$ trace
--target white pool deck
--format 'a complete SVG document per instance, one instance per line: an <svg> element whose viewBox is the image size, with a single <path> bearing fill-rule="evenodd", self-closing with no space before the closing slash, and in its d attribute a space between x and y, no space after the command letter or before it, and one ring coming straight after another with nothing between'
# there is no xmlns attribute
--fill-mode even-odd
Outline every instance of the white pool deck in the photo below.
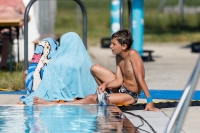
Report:
<svg viewBox="0 0 200 133"><path fill-rule="evenodd" d="M154 90L152 89L161 90L183 90L193 70L199 55L195 53L191 53L191 49L186 47L189 43L179 44L173 44L175 43L167 44L155 44L145 44L144 47L145 50L154 50L153 57L156 60L153 62L144 62L144 66L146 71L146 81L149 89ZM170 119L175 109L176 108L162 108L160 112L154 112L139 110L135 110L129 111L142 117L154 128L157 133L164 133ZM114 71L115 71L115 59L110 50L111 49L100 48L100 46L92 46L88 48L88 50L90 55L94 63L98 63ZM181 132L186 133L200 133L200 128L199 124L200 122L200 106L190 106L184 120L181 130ZM0 94L0 105L15 104L18 99L21 95L6 95ZM136 128L142 124L141 120L137 117L126 114L126 115ZM149 132L152 132L148 125L144 121L144 125L140 127L140 128ZM147 101L145 99L139 99L138 103ZM154 101L167 101L164 99L154 99ZM196 87L197 90L200 90L200 84L198 83ZM142 133L145 132L141 130L138 130Z"/></svg>

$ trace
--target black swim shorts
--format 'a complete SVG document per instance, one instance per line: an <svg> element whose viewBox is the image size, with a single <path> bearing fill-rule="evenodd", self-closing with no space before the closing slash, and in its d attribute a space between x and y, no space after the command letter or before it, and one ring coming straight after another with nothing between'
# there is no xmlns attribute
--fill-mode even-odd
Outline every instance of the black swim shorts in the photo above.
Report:
<svg viewBox="0 0 200 133"><path fill-rule="evenodd" d="M125 93L130 95L131 96L132 96L135 101L136 104L138 100L138 96L139 98L140 94L138 94L129 90L122 85L119 90L119 93Z"/></svg>

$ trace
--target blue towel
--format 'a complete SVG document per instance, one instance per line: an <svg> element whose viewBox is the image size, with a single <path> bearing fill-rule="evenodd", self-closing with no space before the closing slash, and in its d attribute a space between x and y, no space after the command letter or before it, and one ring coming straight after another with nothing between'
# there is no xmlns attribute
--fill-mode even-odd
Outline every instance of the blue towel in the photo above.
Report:
<svg viewBox="0 0 200 133"><path fill-rule="evenodd" d="M38 85L41 82L36 80L42 80L43 74L44 71L48 63L48 62L52 56L53 54L54 56L56 49L57 51L58 46L57 42L54 39L50 38L45 38L37 45L29 67L28 69L28 73L26 79L27 97L31 93L36 90ZM34 73L38 73L38 75L37 74L34 78ZM39 76L39 79L38 79L35 77Z"/></svg>
<svg viewBox="0 0 200 133"><path fill-rule="evenodd" d="M44 71L42 80L39 85L36 91L32 92L29 96L21 100L27 105L32 105L33 103L33 97L36 96L48 101L59 100L73 101L75 97L85 97L90 94L95 94L97 88L97 84L94 79L90 72L90 69L92 65L92 62L82 41L79 36L75 33L74 32L70 32L65 34L61 37L60 46L53 56L51 58L49 62Z"/></svg>

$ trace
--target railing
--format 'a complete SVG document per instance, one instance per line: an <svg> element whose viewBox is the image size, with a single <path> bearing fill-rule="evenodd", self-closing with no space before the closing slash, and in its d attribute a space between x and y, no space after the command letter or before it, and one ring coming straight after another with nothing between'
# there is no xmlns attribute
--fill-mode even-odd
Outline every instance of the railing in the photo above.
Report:
<svg viewBox="0 0 200 133"><path fill-rule="evenodd" d="M200 70L200 58L199 56L197 63L193 72L187 84L186 85L185 90L176 109L174 112L172 117L169 123L167 128L166 129L166 133L179 133L185 116L187 111L187 109L193 96L195 87L199 76Z"/></svg>
<svg viewBox="0 0 200 133"><path fill-rule="evenodd" d="M24 17L24 70L27 70L28 68L28 17L29 11L31 7L34 3L34 2L38 0L31 0L26 7ZM87 15L85 7L81 1L79 0L74 0L80 7L82 11L83 18L82 27L83 29L82 34L83 38L83 42L87 50Z"/></svg>
<svg viewBox="0 0 200 133"><path fill-rule="evenodd" d="M132 0L127 0L128 2L128 15L129 27L129 31L132 31L132 10L131 12L132 8ZM120 7L120 29L123 29L124 27L124 0L120 0L120 4L121 2Z"/></svg>

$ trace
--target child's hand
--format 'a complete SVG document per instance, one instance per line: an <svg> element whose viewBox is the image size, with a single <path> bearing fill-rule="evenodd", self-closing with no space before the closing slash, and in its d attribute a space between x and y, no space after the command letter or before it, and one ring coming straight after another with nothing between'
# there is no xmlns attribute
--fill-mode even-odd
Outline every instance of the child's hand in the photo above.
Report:
<svg viewBox="0 0 200 133"><path fill-rule="evenodd" d="M97 93L104 92L106 89L107 85L108 84L104 83L99 86L98 87L97 91L99 92Z"/></svg>
<svg viewBox="0 0 200 133"><path fill-rule="evenodd" d="M160 111L160 109L156 108L155 108L153 103L147 103L145 109L145 111Z"/></svg>

